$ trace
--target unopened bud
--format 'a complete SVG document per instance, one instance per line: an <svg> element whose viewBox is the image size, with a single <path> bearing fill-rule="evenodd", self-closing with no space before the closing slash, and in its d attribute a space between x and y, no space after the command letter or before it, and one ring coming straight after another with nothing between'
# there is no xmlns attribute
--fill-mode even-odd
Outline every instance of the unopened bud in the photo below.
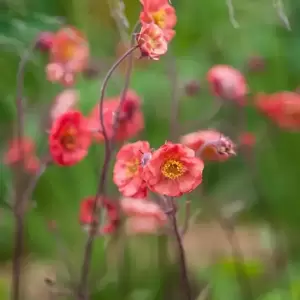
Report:
<svg viewBox="0 0 300 300"><path fill-rule="evenodd" d="M200 84L199 82L195 80L190 80L192 81L187 82L185 86L185 92L187 96L192 97L196 96L199 93L200 89Z"/></svg>
<svg viewBox="0 0 300 300"><path fill-rule="evenodd" d="M43 52L48 52L52 46L53 43L54 33L50 32L42 32L39 37L37 43L36 48Z"/></svg>
<svg viewBox="0 0 300 300"><path fill-rule="evenodd" d="M256 55L258 56L253 56L249 58L248 63L248 70L251 72L260 72L264 71L265 67L265 61L263 57Z"/></svg>

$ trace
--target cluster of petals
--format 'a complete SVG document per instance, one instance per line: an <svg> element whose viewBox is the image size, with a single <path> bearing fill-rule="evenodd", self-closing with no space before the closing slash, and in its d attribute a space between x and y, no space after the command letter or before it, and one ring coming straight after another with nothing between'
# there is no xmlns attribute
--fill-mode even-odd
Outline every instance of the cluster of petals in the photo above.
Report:
<svg viewBox="0 0 300 300"><path fill-rule="evenodd" d="M52 157L53 162L59 165L64 166L70 166L75 164L82 160L88 153L89 148L91 141L91 135L87 125L87 121L81 112L72 110L73 111L68 111L57 118L52 124L49 134L48 142L49 144L49 151Z"/></svg>
<svg viewBox="0 0 300 300"><path fill-rule="evenodd" d="M140 15L140 20L142 27L140 32L137 36L137 43L141 51L142 56L144 56L157 61L160 57L166 53L168 48L168 44L174 36L175 34L174 28L177 22L177 19L175 9L170 4L168 0L140 0L143 7L143 9Z"/></svg>
<svg viewBox="0 0 300 300"><path fill-rule="evenodd" d="M300 96L298 93L287 91L284 91L271 94L258 94L256 98L256 108L260 111L274 122L280 127L284 129L291 130L300 130Z"/></svg>
<svg viewBox="0 0 300 300"><path fill-rule="evenodd" d="M77 91L72 89L66 89L60 93L55 99L53 104L51 108L50 115L52 122L65 113L71 110L72 109L74 109L79 99L79 95Z"/></svg>
<svg viewBox="0 0 300 300"><path fill-rule="evenodd" d="M88 62L89 56L89 47L86 38L76 29L72 27L64 27L57 32L53 37L51 47L49 50L50 60L46 68L47 79L51 82L59 82L65 86L70 86L74 84L76 74L82 72L86 66Z"/></svg>
<svg viewBox="0 0 300 300"><path fill-rule="evenodd" d="M120 222L120 219L117 207L115 203L111 200L106 198L101 200L101 208L105 209L107 214L106 215L107 220L106 224L99 228L99 234L110 234L115 232ZM93 218L94 212L95 200L95 196L91 196L82 200L80 207L79 222L85 229L89 231L94 222L97 222L97 219Z"/></svg>
<svg viewBox="0 0 300 300"><path fill-rule="evenodd" d="M221 162L226 160L236 154L235 151L235 145L229 138L224 136L224 135L217 131L212 129L203 130L187 134L181 137L180 142L196 152L196 155L200 157L205 161L217 161Z"/></svg>
<svg viewBox="0 0 300 300"><path fill-rule="evenodd" d="M216 96L225 99L234 101L239 104L243 105L246 102L245 97L248 92L248 87L245 79L242 73L236 69L230 66L226 65L216 65L209 70L207 74L207 79L211 87L212 93Z"/></svg>
<svg viewBox="0 0 300 300"><path fill-rule="evenodd" d="M114 138L118 141L123 141L131 138L138 134L144 127L144 118L143 114L141 110L141 101L138 95L134 91L130 90L126 93L125 98L122 102L121 106L119 109L120 103L120 96L106 99L103 104L103 118L105 130L108 137L111 138L114 134ZM103 131L100 120L100 109L98 104L92 111L88 117L88 125L90 130L93 134L94 138L98 141L103 141L104 138L102 133ZM120 109L119 112L118 120L116 120L116 112ZM115 134L113 132L116 130Z"/></svg>
<svg viewBox="0 0 300 300"><path fill-rule="evenodd" d="M126 197L142 198L146 198L147 194L147 189L159 194L169 196L178 197L186 193L193 191L202 181L202 173L204 166L203 161L195 156L195 151L182 144L175 144L168 142L153 152L148 142L142 141L126 145L122 147L117 155L117 159L114 170L114 182L118 187L122 195Z"/></svg>
<svg viewBox="0 0 300 300"><path fill-rule="evenodd" d="M137 142L124 145L119 151L116 158L116 161L113 172L113 181L117 186L121 194L126 197L137 198L146 198L147 194L147 186L142 176L143 174L143 166L141 163L144 153L148 153L151 151L149 143L145 141L137 141Z"/></svg>
<svg viewBox="0 0 300 300"><path fill-rule="evenodd" d="M124 213L128 217L126 221L126 229L129 234L151 234L156 233L160 229L167 223L167 219L166 215L159 205L151 201L146 199L142 199L130 198L125 197L121 199L121 208Z"/></svg>
<svg viewBox="0 0 300 300"><path fill-rule="evenodd" d="M25 137L20 141L14 138L11 142L10 140L8 149L4 155L3 160L4 164L12 166L21 162L25 170L30 173L35 173L40 167L40 161L36 154L35 144L33 140L29 137Z"/></svg>

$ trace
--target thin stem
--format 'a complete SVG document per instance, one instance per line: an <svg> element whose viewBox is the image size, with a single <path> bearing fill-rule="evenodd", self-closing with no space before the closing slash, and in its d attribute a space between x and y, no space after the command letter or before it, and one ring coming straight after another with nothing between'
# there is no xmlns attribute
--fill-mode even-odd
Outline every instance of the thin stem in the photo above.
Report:
<svg viewBox="0 0 300 300"><path fill-rule="evenodd" d="M14 242L15 240L13 259L12 266L12 300L19 300L20 296L21 263L24 245L24 214L25 212L18 207L22 207L22 202L23 197L21 189L22 174L19 172L22 170L17 170L16 176L15 197L14 209L15 223L15 235ZM24 109L23 100L24 84L25 68L30 57L37 43L37 39L34 40L26 52L21 59L18 68L16 82L16 95L17 117L17 133L18 147L20 155L21 161L23 161L24 154L24 150L22 146L22 142L24 134Z"/></svg>
<svg viewBox="0 0 300 300"><path fill-rule="evenodd" d="M178 249L178 255L182 280L182 286L185 296L187 300L192 300L192 296L188 277L188 274L186 262L184 249L182 240L179 227L178 227L176 215L176 209L175 205L174 200L175 199L171 198L168 200L171 209L169 214L168 214L176 240Z"/></svg>
<svg viewBox="0 0 300 300"><path fill-rule="evenodd" d="M109 80L113 73L117 68L128 56L132 54L134 50L138 48L137 44L131 48L121 57L115 63L108 72L102 84L99 108L100 122L105 142L105 156L103 165L101 169L101 172L93 210L93 221L91 229L85 246L84 257L82 266L81 271L81 275L77 300L88 300L88 276L90 268L90 264L92 253L94 239L97 233L98 226L99 220L98 216L101 208L101 196L105 195L106 182L110 163L112 156L113 152L112 148L110 144L110 140L105 127L103 114L104 110L104 100L106 88ZM118 111L116 114L118 119Z"/></svg>
<svg viewBox="0 0 300 300"><path fill-rule="evenodd" d="M183 226L181 236L183 237L186 233L189 228L190 222L191 203L191 201L190 200L186 200L185 205L185 217Z"/></svg>

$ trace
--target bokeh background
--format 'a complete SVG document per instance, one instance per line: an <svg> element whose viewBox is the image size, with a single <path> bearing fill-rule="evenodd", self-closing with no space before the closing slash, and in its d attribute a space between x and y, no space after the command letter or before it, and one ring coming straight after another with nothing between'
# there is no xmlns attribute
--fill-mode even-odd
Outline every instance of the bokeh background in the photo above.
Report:
<svg viewBox="0 0 300 300"><path fill-rule="evenodd" d="M248 299L300 299L299 242L300 211L299 190L300 167L299 134L282 131L266 121L255 109L252 96L259 92L274 92L284 90L296 90L299 83L300 24L297 17L300 12L300 2L290 0L283 3L291 28L287 28L272 1L233 1L235 16L240 28L234 28L230 20L226 0L197 1L193 0L186 1L172 0L178 15L176 35L166 56L157 62L136 60L130 86L142 97L146 128L139 138L148 140L156 148L169 138L172 99L179 97L180 107L176 132L178 136L198 129L217 128L236 141L241 132L250 131L256 135L257 142L253 151L254 161L250 162L241 154L225 163L210 163L205 166L202 192L197 191L177 201L183 210L186 197L192 202L193 223L184 240L195 299L245 299L242 292L247 282L251 284L252 296ZM96 73L91 76L91 71L80 79L75 87L80 93L79 106L87 114L99 100L101 82L107 70L126 47L126 41L139 16L140 6L138 0L124 0L129 28L123 18L113 16L112 12L118 12L119 0L71 0L0 0L0 153L2 157L14 132L15 120L16 71L21 57L39 31L56 31L64 23L76 26L88 36L92 52L91 67ZM82 198L95 194L99 172L103 158L103 145L93 145L87 159L72 168L50 167L42 177L33 195L33 207L26 219L26 252L24 256L24 299L50 299L51 294L62 288L72 288L78 280L86 236L78 222L79 203ZM122 237L97 239L93 259L90 285L93 299L162 299L166 300L181 299L178 266L175 258L167 254L168 243L164 236ZM26 133L36 141L40 155L47 151L46 133L40 131L40 115L49 108L61 88L46 81L44 71L47 55L35 52L26 68L24 99L26 103ZM221 108L209 91L205 75L214 64L229 64L241 70L245 75L250 88L249 104L245 109L244 129L237 124L237 111L231 107ZM11 200L13 193L10 169L1 162L0 185L0 199L3 206L0 217L0 299L8 299L13 239L13 216L5 204ZM242 268L247 279L237 276L236 263L231 257L230 235L224 226L220 226L218 218L209 208L212 203L220 210L240 208L234 217L236 233L245 262ZM110 82L107 95L114 96L121 92L124 81L124 66L121 67ZM277 230L276 238L283 247L274 270L275 259L272 254L275 237L272 228ZM191 82L200 88L193 96L187 93L186 86ZM108 194L116 201L119 196L111 181ZM50 231L47 225L53 219L58 229ZM45 283L45 277L57 282L50 286Z"/></svg>

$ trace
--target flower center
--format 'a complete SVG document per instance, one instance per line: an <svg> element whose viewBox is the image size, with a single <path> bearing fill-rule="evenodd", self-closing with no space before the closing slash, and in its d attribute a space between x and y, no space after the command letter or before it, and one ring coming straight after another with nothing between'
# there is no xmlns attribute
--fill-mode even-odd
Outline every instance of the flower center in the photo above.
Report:
<svg viewBox="0 0 300 300"><path fill-rule="evenodd" d="M137 174L138 172L138 168L139 170L140 163L138 159L135 159L127 163L127 176L130 177L131 177Z"/></svg>
<svg viewBox="0 0 300 300"><path fill-rule="evenodd" d="M162 29L165 27L165 19L166 15L164 10L162 9L152 14L153 20L154 18L154 23Z"/></svg>
<svg viewBox="0 0 300 300"><path fill-rule="evenodd" d="M72 128L68 128L63 134L61 138L61 143L64 147L66 149L72 151L76 147L77 143L77 139L76 134L77 132L75 128L71 127Z"/></svg>
<svg viewBox="0 0 300 300"><path fill-rule="evenodd" d="M177 160L169 159L163 165L161 169L162 174L166 177L173 180L174 179L176 179L182 176L185 172L185 168L181 162Z"/></svg>

